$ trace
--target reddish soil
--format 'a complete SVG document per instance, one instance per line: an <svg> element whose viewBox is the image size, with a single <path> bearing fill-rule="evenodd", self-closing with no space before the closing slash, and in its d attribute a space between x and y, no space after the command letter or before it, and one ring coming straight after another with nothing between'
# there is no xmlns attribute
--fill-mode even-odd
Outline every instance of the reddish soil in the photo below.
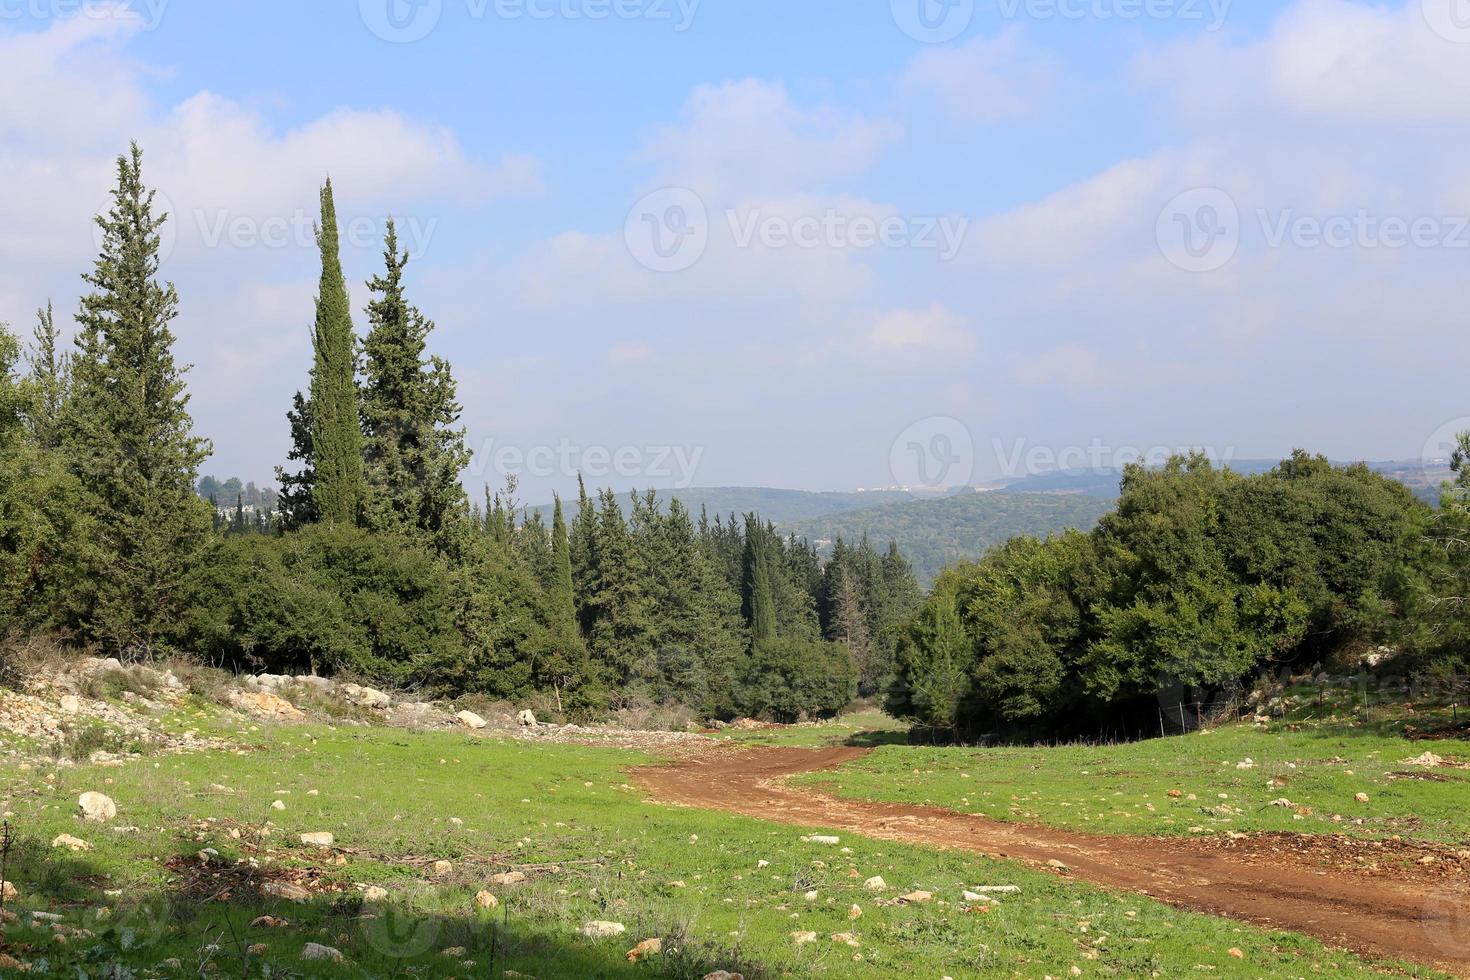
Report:
<svg viewBox="0 0 1470 980"><path fill-rule="evenodd" d="M785 776L829 769L862 756L867 750L846 747L812 750L774 748L721 752L634 771L636 781L663 802L731 812L810 828L839 829L875 838L979 853L1045 868L1051 859L1066 863L1070 876L1106 887L1146 895L1174 906L1313 936L1330 945L1372 956L1398 958L1470 977L1470 863L1452 851L1399 842L1370 842L1343 837L1276 834L1188 839L1096 835L994 820L941 809L846 800L785 786Z"/></svg>

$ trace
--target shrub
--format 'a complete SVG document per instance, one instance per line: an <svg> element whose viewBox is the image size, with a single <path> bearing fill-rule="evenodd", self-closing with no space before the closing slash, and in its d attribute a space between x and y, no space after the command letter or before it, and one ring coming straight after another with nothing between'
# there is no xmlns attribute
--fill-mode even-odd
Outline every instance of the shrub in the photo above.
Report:
<svg viewBox="0 0 1470 980"><path fill-rule="evenodd" d="M758 644L752 655L745 686L746 708L749 715L790 724L809 716L833 717L851 704L857 693L857 670L846 647L840 644L789 639L774 639Z"/></svg>

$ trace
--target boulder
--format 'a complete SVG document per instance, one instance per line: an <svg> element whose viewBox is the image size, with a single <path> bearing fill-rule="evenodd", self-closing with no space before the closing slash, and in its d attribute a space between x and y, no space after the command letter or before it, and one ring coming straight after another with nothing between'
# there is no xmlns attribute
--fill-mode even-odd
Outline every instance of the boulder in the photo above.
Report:
<svg viewBox="0 0 1470 980"><path fill-rule="evenodd" d="M75 852L81 852L92 850L92 844L68 834L61 834L52 841L52 848L67 848Z"/></svg>
<svg viewBox="0 0 1470 980"><path fill-rule="evenodd" d="M498 908L499 902L496 896L487 890L482 890L476 894L474 900L477 907L484 910L493 911Z"/></svg>
<svg viewBox="0 0 1470 980"><path fill-rule="evenodd" d="M330 848L334 846L334 835L329 832L302 833L299 838L302 844L323 848Z"/></svg>
<svg viewBox="0 0 1470 980"><path fill-rule="evenodd" d="M78 805L84 820L95 822L105 822L114 818L117 814L117 808L115 802L110 798L103 794L95 792L85 792L79 797Z"/></svg>
<svg viewBox="0 0 1470 980"><path fill-rule="evenodd" d="M907 905L916 904L922 904L930 902L933 898L932 893L920 890L903 895L897 900L901 904Z"/></svg>
<svg viewBox="0 0 1470 980"><path fill-rule="evenodd" d="M626 927L622 923L603 921L589 921L582 926L580 931L583 936L593 939L605 939L617 937L626 932Z"/></svg>
<svg viewBox="0 0 1470 980"><path fill-rule="evenodd" d="M6 901L14 900L18 898L18 891L13 883L4 880L0 880L0 895Z"/></svg>
<svg viewBox="0 0 1470 980"><path fill-rule="evenodd" d="M364 900L370 902L380 902L386 900L389 896L388 891L380 886L369 886L363 894Z"/></svg>
<svg viewBox="0 0 1470 980"><path fill-rule="evenodd" d="M518 719L520 725L524 727L537 727L538 722L534 713L530 710L523 710L519 712Z"/></svg>
<svg viewBox="0 0 1470 980"><path fill-rule="evenodd" d="M868 879L864 884L865 889L871 892L880 892L886 889L887 886L885 880L880 876L875 876Z"/></svg>
<svg viewBox="0 0 1470 980"><path fill-rule="evenodd" d="M343 954L338 950L332 947L323 945L313 942L307 942L300 957L304 960L317 961L329 961L339 963L343 961Z"/></svg>
<svg viewBox="0 0 1470 980"><path fill-rule="evenodd" d="M263 898L272 898L299 903L308 901L311 896L309 891L302 886L287 882L271 881L262 884L258 890Z"/></svg>
<svg viewBox="0 0 1470 980"><path fill-rule="evenodd" d="M455 716L456 720L465 727L474 730L479 730L488 727L488 723L480 716L472 712L467 710L459 712Z"/></svg>
<svg viewBox="0 0 1470 980"><path fill-rule="evenodd" d="M375 689L354 684L345 684L341 689L349 702L355 705L375 710L386 710L392 705L392 698L384 692Z"/></svg>
<svg viewBox="0 0 1470 980"><path fill-rule="evenodd" d="M259 717L283 721L298 721L305 719L306 715L289 702L270 692L240 692L236 691L230 693L228 700L232 706Z"/></svg>

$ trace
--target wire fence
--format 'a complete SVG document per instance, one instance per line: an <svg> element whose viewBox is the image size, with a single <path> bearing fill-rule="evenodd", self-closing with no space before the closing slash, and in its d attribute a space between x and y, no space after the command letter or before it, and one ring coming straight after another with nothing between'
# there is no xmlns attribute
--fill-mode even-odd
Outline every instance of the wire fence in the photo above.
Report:
<svg viewBox="0 0 1470 980"><path fill-rule="evenodd" d="M1429 678L1372 678L1365 676L1341 677L1290 684L1268 694L1258 693L1252 696L1218 695L1212 698L1158 705L1157 716L1159 737L1177 736L1256 718L1279 720L1288 716L1300 721L1321 720L1350 713L1355 720L1363 724L1408 718L1435 712L1446 712L1452 725L1462 721L1460 711L1467 711L1466 721L1470 721L1470 675L1448 675Z"/></svg>

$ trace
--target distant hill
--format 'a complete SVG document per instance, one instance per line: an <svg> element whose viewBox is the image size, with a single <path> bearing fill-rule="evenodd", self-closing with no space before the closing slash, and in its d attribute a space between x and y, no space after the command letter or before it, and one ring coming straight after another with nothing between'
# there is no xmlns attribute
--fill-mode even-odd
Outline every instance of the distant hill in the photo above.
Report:
<svg viewBox="0 0 1470 980"><path fill-rule="evenodd" d="M763 488L692 488L683 490L659 491L659 500L679 499L697 518L702 508L707 508L711 519L718 515L724 517L734 513L740 516L753 512L772 522L783 525L881 505L921 500L921 495L899 490L881 490L857 492L816 492ZM577 510L576 499L564 501L569 520ZM532 508L541 512L549 520L553 505L547 504Z"/></svg>
<svg viewBox="0 0 1470 980"><path fill-rule="evenodd" d="M1004 491L962 494L935 500L912 500L785 524L780 528L808 538L826 550L837 537L856 542L866 534L876 547L886 547L889 541L897 541L900 551L912 562L921 582L927 586L944 566L961 560L978 558L990 548L1020 534L1041 535L1069 528L1090 530L1111 507L1110 501L1080 493L1022 493Z"/></svg>

